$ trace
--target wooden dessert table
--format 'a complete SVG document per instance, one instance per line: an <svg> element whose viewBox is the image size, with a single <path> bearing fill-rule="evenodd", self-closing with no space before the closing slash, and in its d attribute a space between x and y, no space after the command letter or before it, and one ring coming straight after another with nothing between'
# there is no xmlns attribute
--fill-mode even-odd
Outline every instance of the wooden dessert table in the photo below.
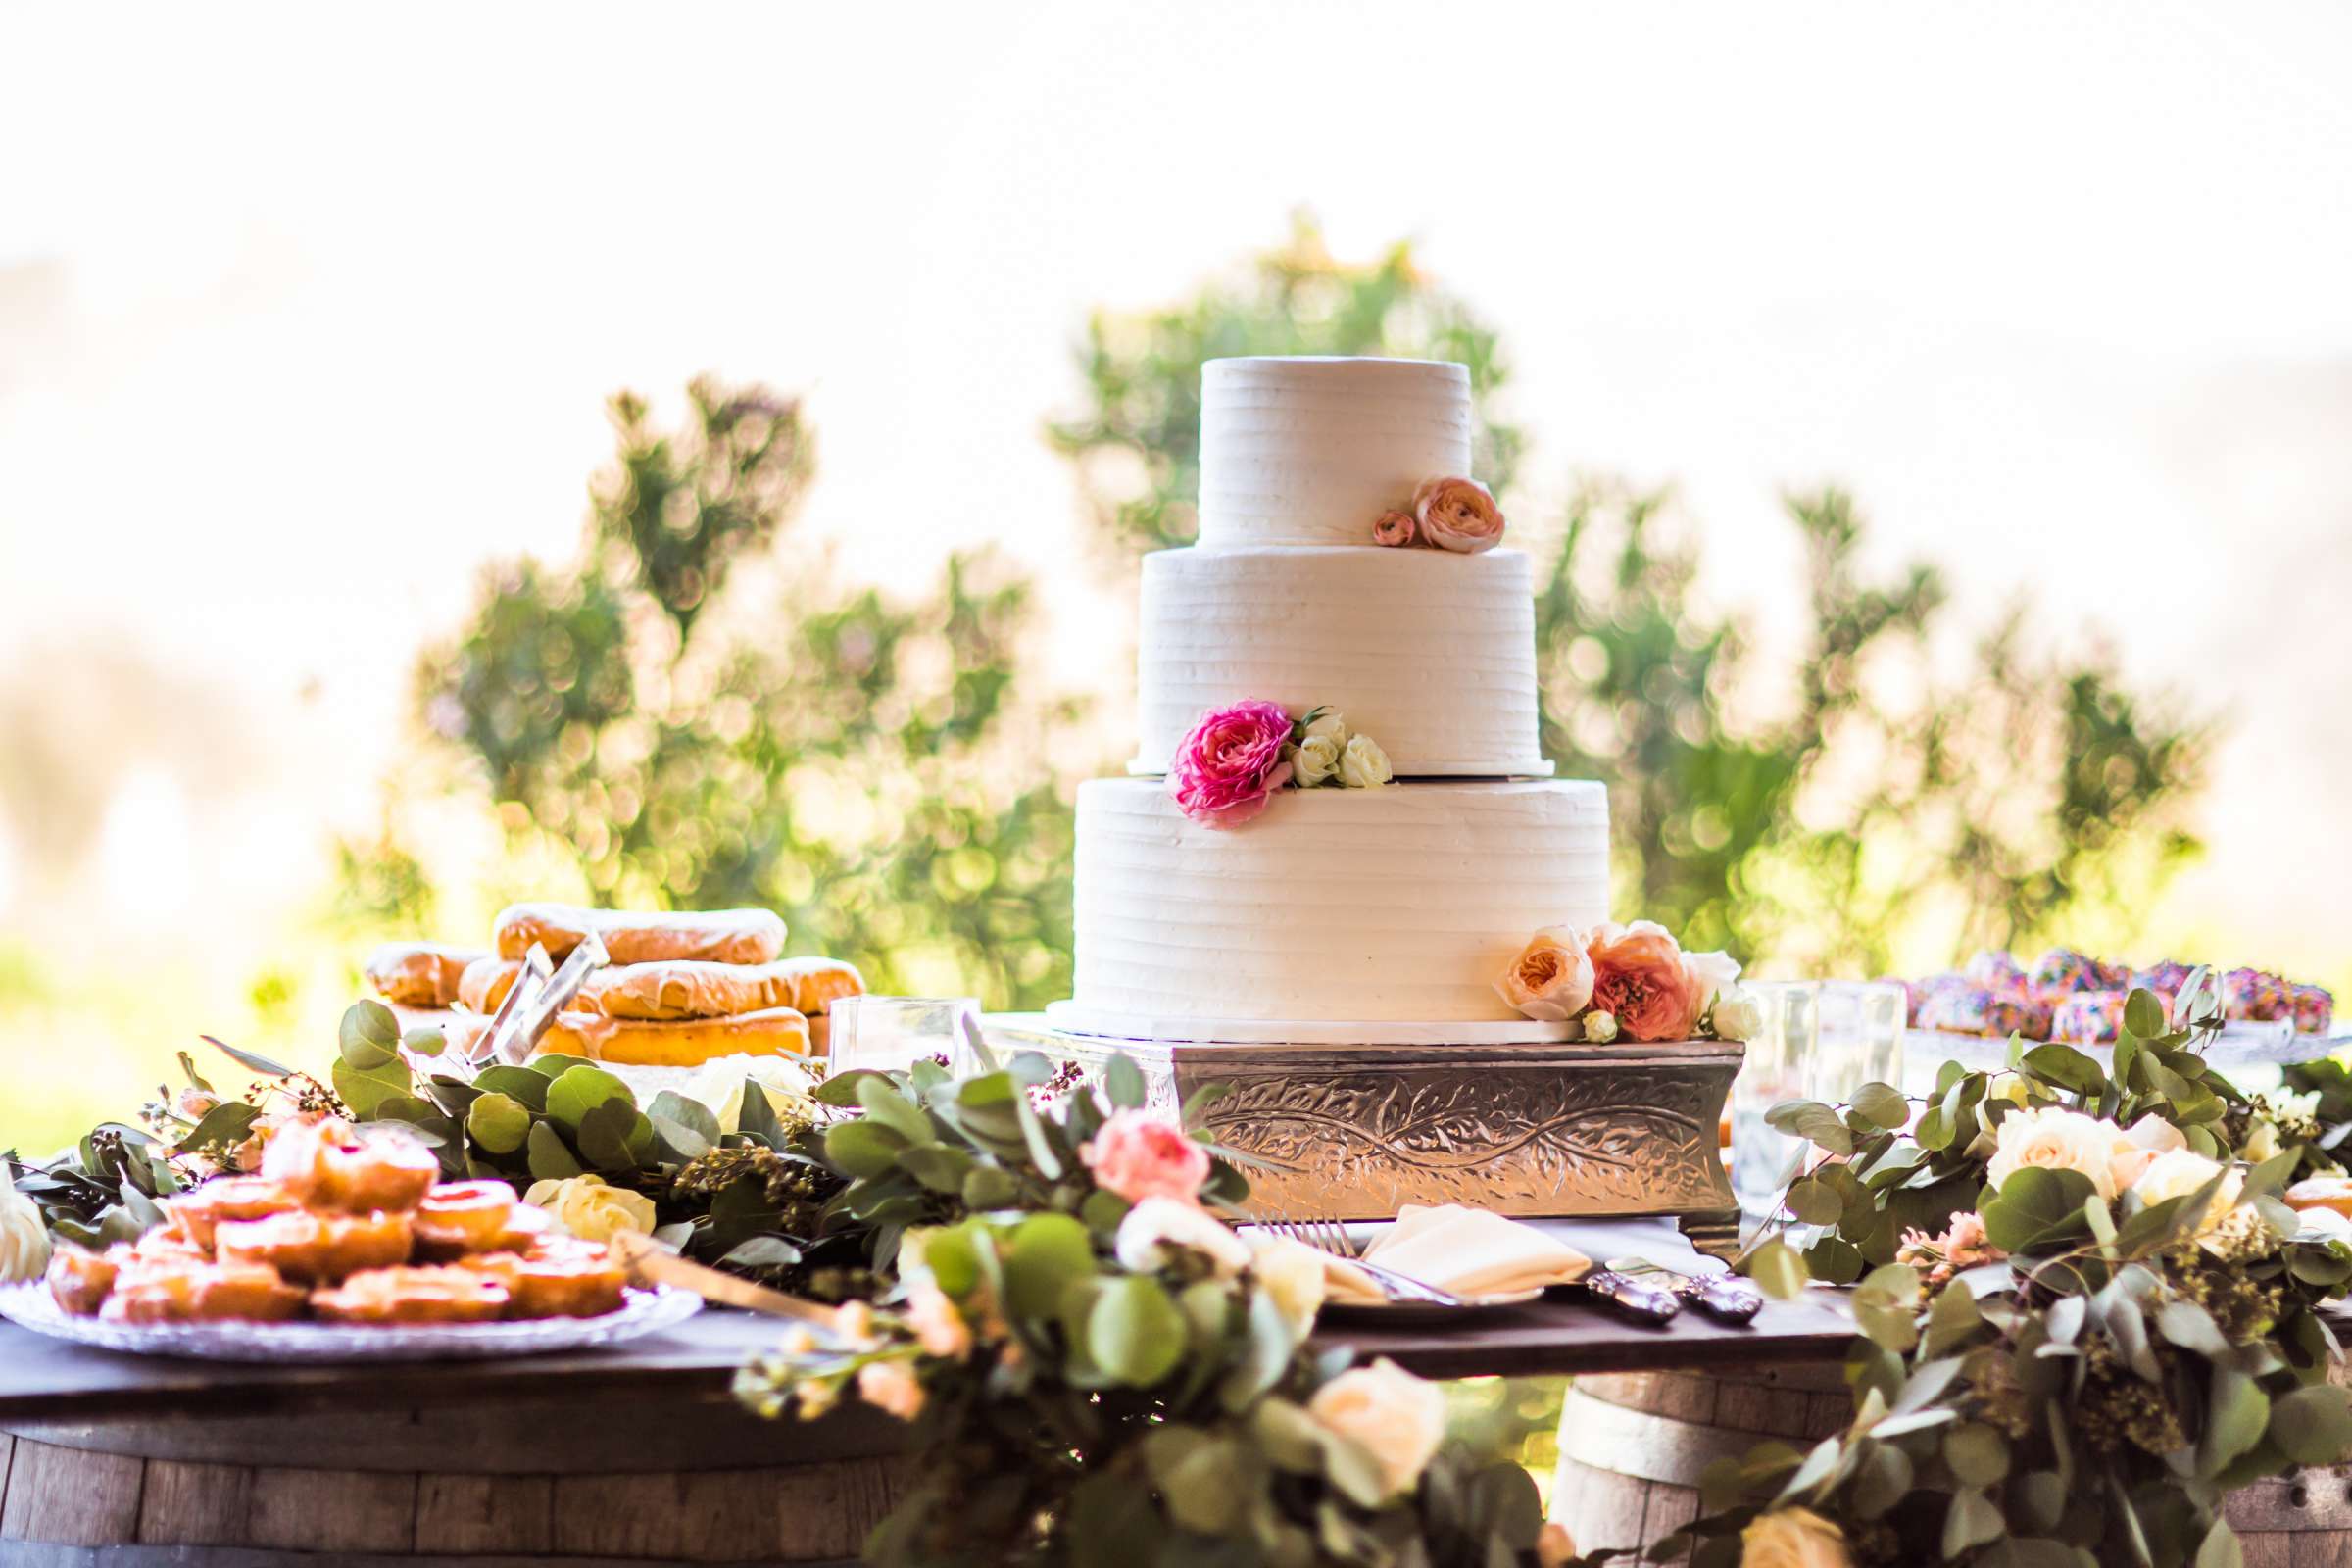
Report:
<svg viewBox="0 0 2352 1568"><path fill-rule="evenodd" d="M652 1562L847 1563L895 1495L902 1428L860 1407L812 1423L760 1421L738 1408L727 1392L736 1366L777 1336L774 1320L710 1309L673 1331L612 1348L491 1362L288 1367L142 1358L58 1342L0 1322L0 1568L289 1568L296 1564L600 1568ZM1576 1298L1543 1300L1447 1329L1335 1329L1322 1337L1437 1378L1712 1368L1740 1378L1841 1357L1853 1330L1828 1296L1768 1306L1752 1328L1732 1330L1690 1313L1663 1329L1639 1328ZM1811 1419L1812 1396L1792 1394Z"/></svg>

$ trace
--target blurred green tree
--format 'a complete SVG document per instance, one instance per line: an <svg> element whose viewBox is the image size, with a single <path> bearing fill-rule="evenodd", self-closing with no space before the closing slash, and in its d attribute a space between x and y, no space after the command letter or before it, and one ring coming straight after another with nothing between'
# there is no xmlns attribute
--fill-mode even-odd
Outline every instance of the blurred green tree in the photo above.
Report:
<svg viewBox="0 0 2352 1568"><path fill-rule="evenodd" d="M1740 619L1709 611L1695 592L1699 557L1666 525L1667 495L1592 480L1578 485L1560 527L1520 525L1513 542L1535 551L1543 744L1563 774L1610 784L1620 908L1668 923L1690 941L1823 972L1883 970L1911 929L1957 929L1966 944L2020 943L2048 934L2095 903L2141 893L2196 851L2184 815L2207 760L2207 732L2125 688L2110 659L2031 654L2019 615L1983 641L1961 677L1938 680L1928 651L1948 618L1948 593L1934 567L1915 564L1885 582L1866 580L1859 564L1865 527L1849 497L1833 488L1786 501L1804 550L1805 642L1791 669L1764 668ZM1129 315L1097 312L1078 355L1088 393L1083 413L1049 426L1049 438L1077 465L1103 537L1136 553L1190 542L1198 468L1200 367L1205 359L1234 354L1376 354L1459 360L1470 366L1479 428L1477 469L1506 501L1523 441L1494 411L1509 372L1495 330L1417 267L1404 243L1366 266L1332 259L1311 220L1298 219L1287 243L1175 306Z"/></svg>
<svg viewBox="0 0 2352 1568"><path fill-rule="evenodd" d="M1067 993L1071 911L1068 794L1048 763L1071 705L1013 703L1019 647L1033 620L1030 586L985 554L952 557L935 591L908 602L839 584L822 554L779 548L813 467L813 438L798 405L760 387L696 381L683 426L664 433L633 393L612 399L616 459L592 484L588 536L573 563L506 562L487 567L465 629L420 658L416 689L424 727L480 777L518 864L569 863L588 897L607 904L697 907L765 905L786 915L793 949L857 960L882 991L972 990L994 1006L1029 1006ZM388 841L344 847L351 903L420 906L404 854Z"/></svg>

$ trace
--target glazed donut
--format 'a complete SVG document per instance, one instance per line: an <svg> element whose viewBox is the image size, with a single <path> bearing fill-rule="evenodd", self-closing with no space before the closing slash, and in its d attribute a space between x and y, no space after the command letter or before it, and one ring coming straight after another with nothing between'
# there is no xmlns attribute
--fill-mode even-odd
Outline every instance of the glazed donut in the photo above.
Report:
<svg viewBox="0 0 2352 1568"><path fill-rule="evenodd" d="M499 1318L509 1306L509 1292L498 1280L478 1271L460 1268L400 1266L361 1271L350 1276L340 1286L317 1290L310 1298L313 1311L323 1320L348 1323L384 1324L477 1322Z"/></svg>
<svg viewBox="0 0 2352 1568"><path fill-rule="evenodd" d="M115 1287L122 1263L117 1250L93 1251L71 1243L59 1243L52 1254L46 1274L48 1290L59 1307L71 1315L89 1316L97 1313Z"/></svg>
<svg viewBox="0 0 2352 1568"><path fill-rule="evenodd" d="M513 1229L514 1213L518 1205L514 1190L504 1181L490 1179L437 1185L420 1200L414 1216L414 1232L417 1255L423 1259L443 1260L498 1249L506 1243Z"/></svg>
<svg viewBox="0 0 2352 1568"><path fill-rule="evenodd" d="M434 943L385 944L370 955L364 967L364 976L380 997L393 1004L429 1008L445 1007L458 998L460 978L469 964L483 956L480 950Z"/></svg>
<svg viewBox="0 0 2352 1568"><path fill-rule="evenodd" d="M540 1042L540 1051L636 1066L696 1066L715 1057L738 1054L809 1056L812 1049L808 1018L795 1008L781 1007L724 1017L648 1021L570 1011L560 1012Z"/></svg>
<svg viewBox="0 0 2352 1568"><path fill-rule="evenodd" d="M400 1134L358 1139L348 1124L331 1118L283 1130L270 1142L264 1155L263 1175L277 1182L305 1206L353 1213L412 1209L440 1175L439 1161L431 1151Z"/></svg>
<svg viewBox="0 0 2352 1568"><path fill-rule="evenodd" d="M145 1323L245 1321L281 1321L298 1316L304 1306L305 1292L285 1282L274 1268L256 1262L210 1263L189 1260L169 1266L160 1265L120 1281L101 1308L100 1316L117 1322Z"/></svg>
<svg viewBox="0 0 2352 1568"><path fill-rule="evenodd" d="M2352 1176L2313 1176L2289 1186L2280 1196L2288 1206L2297 1210L2329 1209L2352 1219Z"/></svg>
<svg viewBox="0 0 2352 1568"><path fill-rule="evenodd" d="M495 1013L519 975L522 965L519 960L503 958L495 955L486 955L467 965L461 977L457 994L460 1004L476 1013L486 1015Z"/></svg>
<svg viewBox="0 0 2352 1568"><path fill-rule="evenodd" d="M408 1261L413 1246L412 1218L406 1211L348 1215L291 1211L252 1221L222 1223L216 1234L221 1263L246 1262L269 1264L286 1276L306 1283L334 1282L362 1270L387 1267Z"/></svg>
<svg viewBox="0 0 2352 1568"><path fill-rule="evenodd" d="M248 1221L294 1209L300 1204L279 1183L261 1177L220 1177L162 1201L173 1232L193 1248L209 1255L215 1246L217 1226L223 1221Z"/></svg>
<svg viewBox="0 0 2352 1568"><path fill-rule="evenodd" d="M602 941L610 962L615 965L677 959L700 959L731 964L765 964L779 957L787 934L784 921L770 910L755 908L697 912L658 913L591 909L553 904L517 904L502 911L494 924L498 956L512 959L524 958L533 943L543 946L551 961L560 962L593 931Z"/></svg>

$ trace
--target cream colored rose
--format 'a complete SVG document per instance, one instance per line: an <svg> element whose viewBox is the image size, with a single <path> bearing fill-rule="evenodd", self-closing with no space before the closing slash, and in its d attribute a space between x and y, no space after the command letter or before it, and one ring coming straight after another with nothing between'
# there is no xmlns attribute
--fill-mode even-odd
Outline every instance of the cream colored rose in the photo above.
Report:
<svg viewBox="0 0 2352 1568"><path fill-rule="evenodd" d="M1735 986L1720 995L1714 1003L1712 1021L1717 1038L1729 1042L1742 1042L1754 1039L1763 1028L1763 1008L1753 993Z"/></svg>
<svg viewBox="0 0 2352 1568"><path fill-rule="evenodd" d="M2111 1174L2118 1194L2132 1189L2154 1160L2163 1154L2186 1147L2184 1135L2169 1121L2159 1115L2145 1116L2125 1132L2111 1161Z"/></svg>
<svg viewBox="0 0 2352 1568"><path fill-rule="evenodd" d="M696 1071L679 1092L683 1097L700 1102L711 1111L722 1133L740 1132L743 1103L748 1087L757 1083L765 1093L778 1119L807 1121L815 1119L814 1082L805 1070L787 1058L771 1055L735 1054L710 1060Z"/></svg>
<svg viewBox="0 0 2352 1568"><path fill-rule="evenodd" d="M1341 763L1341 743L1329 735L1310 735L1295 747L1292 755L1294 783L1302 788L1311 788L1328 782L1339 770Z"/></svg>
<svg viewBox="0 0 2352 1568"><path fill-rule="evenodd" d="M2191 1195L2219 1176L2222 1182L2197 1230L2200 1237L2219 1229L2237 1205L2243 1186L2243 1173L2184 1148L2164 1153L2151 1162L2131 1189L2148 1205Z"/></svg>
<svg viewBox="0 0 2352 1568"><path fill-rule="evenodd" d="M570 1235L589 1242L603 1243L623 1232L650 1234L656 1226L656 1208L652 1200L638 1193L610 1186L600 1177L592 1174L559 1180L548 1179L535 1182L524 1195L524 1202L547 1212Z"/></svg>
<svg viewBox="0 0 2352 1568"><path fill-rule="evenodd" d="M1304 724L1302 733L1303 739L1330 739L1336 748L1344 746L1348 738L1348 731L1344 715L1337 710L1326 709Z"/></svg>
<svg viewBox="0 0 2352 1568"><path fill-rule="evenodd" d="M1250 1250L1231 1228L1194 1204L1167 1197L1152 1196L1137 1203L1119 1224L1113 1240L1114 1255L1122 1267L1133 1273L1154 1273L1173 1265L1179 1252L1190 1252L1207 1261L1216 1278L1236 1278L1250 1262Z"/></svg>
<svg viewBox="0 0 2352 1568"><path fill-rule="evenodd" d="M1293 1330L1302 1338L1311 1330L1326 1295L1326 1269L1324 1254L1290 1239L1260 1232L1250 1236L1251 1260L1250 1271L1262 1292L1271 1298Z"/></svg>
<svg viewBox="0 0 2352 1568"><path fill-rule="evenodd" d="M52 1248L40 1211L31 1199L16 1190L6 1164L0 1162L0 1284L14 1284L40 1278L49 1264Z"/></svg>
<svg viewBox="0 0 2352 1568"><path fill-rule="evenodd" d="M2281 1151L2277 1126L2267 1118L2254 1122L2238 1152L2240 1157L2251 1163L2259 1164L2277 1155Z"/></svg>
<svg viewBox="0 0 2352 1568"><path fill-rule="evenodd" d="M1801 1508L1782 1508L1757 1516L1741 1533L1740 1568L1850 1568L1852 1560L1839 1527L1810 1510Z"/></svg>
<svg viewBox="0 0 2352 1568"><path fill-rule="evenodd" d="M1439 1388L1383 1359L1344 1372L1317 1390L1306 1404L1309 1415L1327 1430L1364 1450L1375 1461L1385 1496L1395 1496L1412 1492L1443 1440L1446 1422L1445 1398Z"/></svg>
<svg viewBox="0 0 2352 1568"><path fill-rule="evenodd" d="M2031 1089L2023 1075L2014 1071L2003 1071L1992 1075L1987 1085L1986 1100L2004 1100L2023 1108L2031 1104Z"/></svg>
<svg viewBox="0 0 2352 1568"><path fill-rule="evenodd" d="M1383 749L1370 736L1355 734L1348 740L1339 760L1338 774L1341 783L1348 788L1361 789L1378 787L1390 783L1395 775L1390 760Z"/></svg>
<svg viewBox="0 0 2352 1568"><path fill-rule="evenodd" d="M1684 953L1683 957L1685 967L1698 983L1701 1013L1737 981L1740 973L1740 965L1722 951L1700 953Z"/></svg>
<svg viewBox="0 0 2352 1568"><path fill-rule="evenodd" d="M2055 1105L2014 1111L2000 1122L1995 1150L1986 1171L1986 1181L1997 1190L2017 1171L2031 1167L2077 1171L2088 1179L2103 1200L2112 1200L2118 1193L2113 1165L2119 1152L2130 1145L2116 1125Z"/></svg>
<svg viewBox="0 0 2352 1568"><path fill-rule="evenodd" d="M1504 1002L1524 1016L1546 1021L1564 1021L1574 1017L1591 1001L1595 975L1582 938L1569 926L1554 926L1538 931L1494 985Z"/></svg>

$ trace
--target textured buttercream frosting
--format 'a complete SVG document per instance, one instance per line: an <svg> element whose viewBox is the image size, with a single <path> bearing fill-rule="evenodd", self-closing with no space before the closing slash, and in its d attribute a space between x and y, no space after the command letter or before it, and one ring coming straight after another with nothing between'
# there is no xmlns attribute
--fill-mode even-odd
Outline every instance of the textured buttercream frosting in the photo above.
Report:
<svg viewBox="0 0 2352 1568"><path fill-rule="evenodd" d="M1208 361L1202 370L1199 539L1203 546L1365 544L1380 514L1407 506L1420 482L1435 476L1471 476L1472 415L1467 370L1459 364L1373 359L1243 358Z"/></svg>
<svg viewBox="0 0 2352 1568"><path fill-rule="evenodd" d="M1158 781L1099 779L1078 792L1075 1004L1100 1012L1177 1019L1472 1022L1515 1019L1492 984L1535 930L1549 925L1589 926L1607 917L1608 850L1606 790L1594 782L1406 783L1369 790L1326 788L1281 792L1252 822L1217 829L1187 820Z"/></svg>
<svg viewBox="0 0 2352 1568"><path fill-rule="evenodd" d="M1383 747L1399 776L1506 776L1549 773L1539 745L1530 561L1516 550L1473 555L1366 547L1163 550L1146 558L1143 570L1138 771L1164 773L1180 742L1205 710L1251 698L1276 702L1299 717L1318 704L1335 709Z"/></svg>

